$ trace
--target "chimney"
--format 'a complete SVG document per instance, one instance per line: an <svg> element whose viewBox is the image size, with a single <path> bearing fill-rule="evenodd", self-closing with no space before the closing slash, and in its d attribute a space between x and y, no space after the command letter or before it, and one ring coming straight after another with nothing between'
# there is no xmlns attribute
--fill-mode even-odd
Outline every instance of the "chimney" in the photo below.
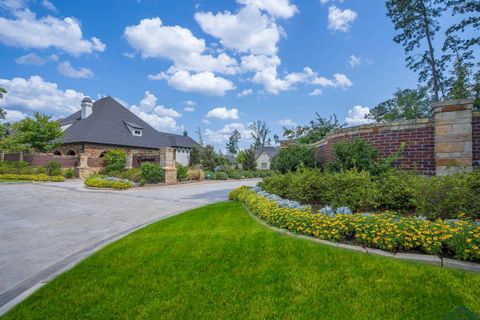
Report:
<svg viewBox="0 0 480 320"><path fill-rule="evenodd" d="M93 104L91 99L89 98L91 97L85 96L81 103L81 119L84 119L91 115L93 111Z"/></svg>

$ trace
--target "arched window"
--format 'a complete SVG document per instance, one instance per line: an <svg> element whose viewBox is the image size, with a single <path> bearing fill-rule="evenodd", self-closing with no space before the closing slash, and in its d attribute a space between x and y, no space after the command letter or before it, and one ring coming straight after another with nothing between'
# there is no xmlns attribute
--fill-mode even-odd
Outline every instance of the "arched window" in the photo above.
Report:
<svg viewBox="0 0 480 320"><path fill-rule="evenodd" d="M106 151L103 151L100 155L99 157L102 158L106 155Z"/></svg>
<svg viewBox="0 0 480 320"><path fill-rule="evenodd" d="M60 151L56 150L58 151L56 151L52 154L59 156L61 156L62 155Z"/></svg>
<svg viewBox="0 0 480 320"><path fill-rule="evenodd" d="M67 155L74 156L76 155L75 151L73 150L69 150L67 153Z"/></svg>

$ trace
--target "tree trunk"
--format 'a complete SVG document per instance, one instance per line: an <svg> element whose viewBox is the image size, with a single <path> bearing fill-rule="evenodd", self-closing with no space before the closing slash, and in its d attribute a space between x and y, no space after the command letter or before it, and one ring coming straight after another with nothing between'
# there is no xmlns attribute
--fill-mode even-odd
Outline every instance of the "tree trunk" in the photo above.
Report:
<svg viewBox="0 0 480 320"><path fill-rule="evenodd" d="M435 101L439 101L439 80L434 53L434 48L433 48L430 30L430 25L427 14L427 11L423 0L420 0L422 12L421 13L423 17L425 32L427 40L430 59L430 63L432 71L433 82L434 90L434 97Z"/></svg>

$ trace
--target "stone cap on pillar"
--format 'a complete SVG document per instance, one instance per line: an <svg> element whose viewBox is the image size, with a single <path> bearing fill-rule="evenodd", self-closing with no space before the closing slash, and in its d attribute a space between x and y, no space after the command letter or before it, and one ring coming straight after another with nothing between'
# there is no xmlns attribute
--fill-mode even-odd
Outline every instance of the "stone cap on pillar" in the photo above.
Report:
<svg viewBox="0 0 480 320"><path fill-rule="evenodd" d="M432 103L432 113L434 114L440 112L462 111L463 110L472 110L473 108L473 99L456 99L452 100L448 100L435 102Z"/></svg>

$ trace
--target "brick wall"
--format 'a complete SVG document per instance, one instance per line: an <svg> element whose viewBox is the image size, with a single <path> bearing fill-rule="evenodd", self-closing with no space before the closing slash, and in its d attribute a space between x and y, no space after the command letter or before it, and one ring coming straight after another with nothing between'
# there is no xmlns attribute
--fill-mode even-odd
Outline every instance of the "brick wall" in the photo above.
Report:
<svg viewBox="0 0 480 320"><path fill-rule="evenodd" d="M60 163L63 168L75 168L77 164L78 160L78 156L59 156L51 154L39 153L27 154L29 153L24 153L23 160L29 163L33 166L44 166L53 161ZM8 153L4 155L4 161L20 161L20 153Z"/></svg>
<svg viewBox="0 0 480 320"><path fill-rule="evenodd" d="M343 141L352 141L358 139L363 139L371 143L377 147L383 156L387 156L397 151L400 147L401 143L405 143L406 147L401 156L394 165L399 168L407 170L414 170L426 175L435 175L434 130L434 124L432 120L428 119L420 119L418 120L402 121L386 124L374 124L342 129L328 136L323 140L316 144L316 158L322 165L333 158L332 148L334 144Z"/></svg>
<svg viewBox="0 0 480 320"><path fill-rule="evenodd" d="M472 122L472 140L473 148L472 146L473 154L473 164L474 168L479 168L480 166L480 113L476 112L473 113Z"/></svg>

